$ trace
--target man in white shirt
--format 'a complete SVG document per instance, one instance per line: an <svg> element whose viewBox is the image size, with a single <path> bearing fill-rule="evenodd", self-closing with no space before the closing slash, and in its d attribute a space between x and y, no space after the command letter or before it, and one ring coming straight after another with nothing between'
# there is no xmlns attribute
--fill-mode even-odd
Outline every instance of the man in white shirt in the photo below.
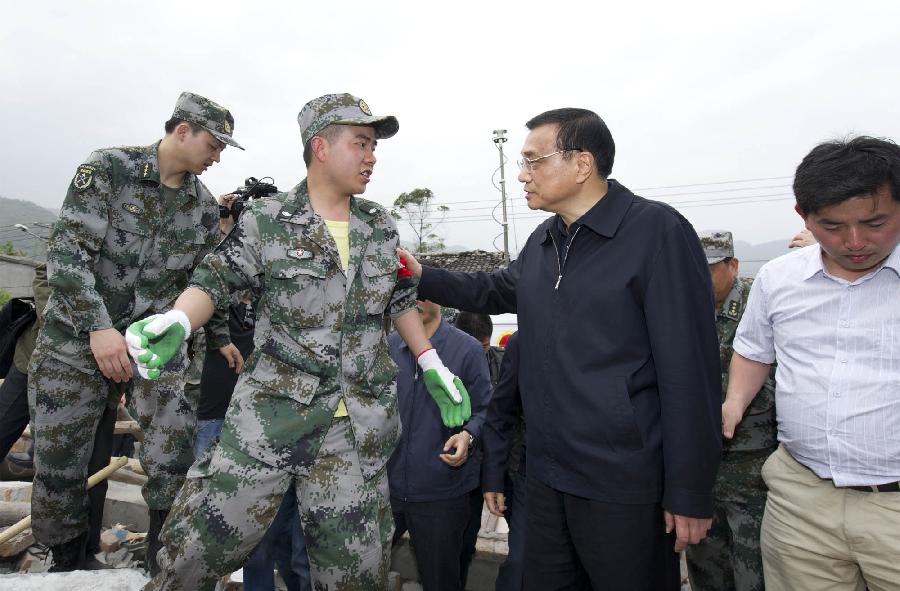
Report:
<svg viewBox="0 0 900 591"><path fill-rule="evenodd" d="M767 263L758 274L734 342L729 385L723 408L723 434L729 438L768 374L770 364L778 359L776 403L779 447L761 470L769 491L761 536L765 581L768 590L896 590L900 576L900 395L900 233L900 147L890 141L859 137L822 144L813 149L798 166L794 183L798 212L819 244L804 247Z"/></svg>

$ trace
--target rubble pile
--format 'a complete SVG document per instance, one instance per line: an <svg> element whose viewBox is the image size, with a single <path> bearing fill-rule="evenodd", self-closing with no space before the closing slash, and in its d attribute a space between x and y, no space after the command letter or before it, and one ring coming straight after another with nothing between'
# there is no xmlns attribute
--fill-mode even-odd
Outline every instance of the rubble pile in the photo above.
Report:
<svg viewBox="0 0 900 591"><path fill-rule="evenodd" d="M96 559L114 569L138 569L143 567L146 547L146 507L140 494L140 485L134 478L144 478L137 463L133 462L125 466L110 478L110 493L107 497L106 506L114 519L125 517L125 523L105 521L100 540L100 552L95 555ZM0 587L8 583L8 575L15 573L43 573L49 568L52 558L47 548L35 542L29 527L0 544ZM0 535L30 513L31 483L22 481L0 482ZM15 589L21 589L17 582Z"/></svg>

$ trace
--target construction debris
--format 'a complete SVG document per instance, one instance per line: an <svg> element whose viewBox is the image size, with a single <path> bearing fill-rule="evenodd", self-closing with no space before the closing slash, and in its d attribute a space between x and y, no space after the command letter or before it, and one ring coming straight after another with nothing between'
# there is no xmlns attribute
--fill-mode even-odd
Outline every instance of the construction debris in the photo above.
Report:
<svg viewBox="0 0 900 591"><path fill-rule="evenodd" d="M122 457L111 458L109 465L88 478L87 487L89 489L107 478L111 474L127 463L128 458ZM0 544L12 538L19 533L31 527L31 516L29 515L1 533L0 534Z"/></svg>
<svg viewBox="0 0 900 591"><path fill-rule="evenodd" d="M17 556L34 544L34 539L30 529L28 529L17 534L11 538L0 544L0 559L9 559Z"/></svg>
<svg viewBox="0 0 900 591"><path fill-rule="evenodd" d="M135 569L112 569L108 570L78 571L62 573L39 573L0 575L0 589L14 589L18 591L134 591L140 590L149 580L147 576L143 571Z"/></svg>

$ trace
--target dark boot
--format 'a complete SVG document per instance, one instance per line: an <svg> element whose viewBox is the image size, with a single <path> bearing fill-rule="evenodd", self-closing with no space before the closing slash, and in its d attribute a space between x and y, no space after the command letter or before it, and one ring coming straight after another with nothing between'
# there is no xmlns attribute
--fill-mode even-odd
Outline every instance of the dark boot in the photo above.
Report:
<svg viewBox="0 0 900 591"><path fill-rule="evenodd" d="M151 577L155 576L160 570L156 560L157 554L161 548L159 537L163 524L169 512L168 510L161 510L149 509L149 515L150 519L149 530L147 536L147 553L145 563Z"/></svg>
<svg viewBox="0 0 900 591"><path fill-rule="evenodd" d="M67 572L75 570L80 570L84 567L85 561L85 550L87 538L87 533L82 533L78 537L58 545L50 547L53 560L53 564L48 572Z"/></svg>
<svg viewBox="0 0 900 591"><path fill-rule="evenodd" d="M94 555L91 555L86 558L83 568L83 570L97 570L114 569L115 567L107 564L97 559Z"/></svg>

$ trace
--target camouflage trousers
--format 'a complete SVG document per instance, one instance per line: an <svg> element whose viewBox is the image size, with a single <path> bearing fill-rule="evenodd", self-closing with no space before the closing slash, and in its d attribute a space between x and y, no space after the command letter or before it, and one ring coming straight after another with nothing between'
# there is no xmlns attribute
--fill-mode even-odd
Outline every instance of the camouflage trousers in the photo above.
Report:
<svg viewBox="0 0 900 591"><path fill-rule="evenodd" d="M141 446L141 460L148 479L142 492L151 508L169 508L193 459L192 447L197 401L185 401L182 372L174 372L168 377L150 383L136 375L128 385L120 386L105 379L99 371L88 373L58 360L37 349L32 357L29 374L28 393L35 447L35 474L32 497L32 516L34 537L42 543L52 546L68 541L88 530L88 503L87 490L88 464L98 423L107 405L115 408L121 395L120 387L129 391L132 410L144 430L144 440Z"/></svg>
<svg viewBox="0 0 900 591"><path fill-rule="evenodd" d="M720 466L714 491L714 509L713 522L707 537L697 545L688 546L686 556L691 585L694 591L760 591L764 590L762 560L760 548L760 530L768 491L759 473L770 452L734 452L724 458Z"/></svg>
<svg viewBox="0 0 900 591"><path fill-rule="evenodd" d="M149 590L213 590L220 577L241 567L265 534L280 507L283 495L292 482L296 487L300 517L306 541L314 590L319 591L361 591L386 589L393 524L385 467L367 481L363 478L348 417L335 418L308 473L300 474L267 465L224 443L219 443L203 454L193 467L165 523L161 537L164 547L157 556L162 570L144 589Z"/></svg>

